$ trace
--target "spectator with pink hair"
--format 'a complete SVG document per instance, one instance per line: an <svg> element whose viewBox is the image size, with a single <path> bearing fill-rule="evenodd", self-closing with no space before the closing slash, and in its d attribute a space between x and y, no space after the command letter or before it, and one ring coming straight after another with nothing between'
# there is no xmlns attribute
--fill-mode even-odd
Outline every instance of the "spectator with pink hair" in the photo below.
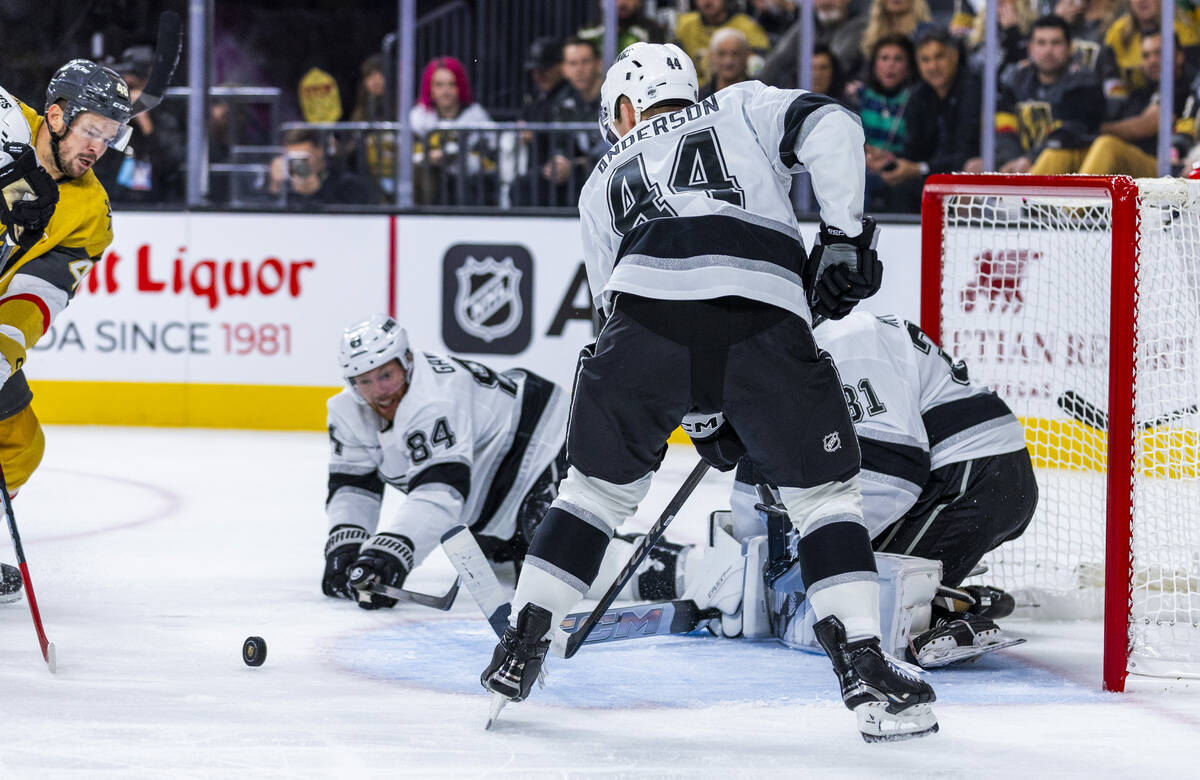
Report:
<svg viewBox="0 0 1200 780"><path fill-rule="evenodd" d="M483 107L473 101L470 83L463 64L453 56L434 58L424 69L417 103L410 111L409 120L414 136L414 197L418 203L455 204L478 203L484 200L485 181L478 178L496 169L492 161L495 139L477 130L456 132L455 127L476 127L491 123L491 118ZM465 181L470 176L475 182Z"/></svg>

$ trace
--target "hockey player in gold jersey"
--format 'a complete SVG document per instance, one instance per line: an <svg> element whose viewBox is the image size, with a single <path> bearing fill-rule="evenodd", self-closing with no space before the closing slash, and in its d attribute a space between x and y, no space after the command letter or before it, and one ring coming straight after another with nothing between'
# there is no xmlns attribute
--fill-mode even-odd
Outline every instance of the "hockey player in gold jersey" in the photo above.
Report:
<svg viewBox="0 0 1200 780"><path fill-rule="evenodd" d="M114 238L107 195L91 168L110 146L121 151L128 140L132 109L128 85L114 72L87 60L72 60L57 71L48 86L43 114L0 89L0 127L5 137L0 160L0 183L4 195L0 212L0 398L0 463L9 492L14 493L29 479L43 456L45 436L31 406L32 394L22 370L29 352L69 303L77 288ZM17 597L20 579L13 586L6 566L0 582L0 601Z"/></svg>

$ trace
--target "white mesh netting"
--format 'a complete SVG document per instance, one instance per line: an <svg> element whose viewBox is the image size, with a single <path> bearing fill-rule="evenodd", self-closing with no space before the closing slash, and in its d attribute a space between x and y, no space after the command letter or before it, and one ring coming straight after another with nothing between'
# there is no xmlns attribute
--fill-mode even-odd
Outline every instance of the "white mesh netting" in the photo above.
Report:
<svg viewBox="0 0 1200 780"><path fill-rule="evenodd" d="M1111 204L1108 198L1073 197L1066 190L1063 197L947 195L943 205L942 341L948 352L966 361L973 378L994 388L1022 419L1039 478L1039 510L1023 537L994 551L984 561L991 569L983 579L1015 592L1019 602L1040 604L1039 613L1057 617L1099 617L1103 607L1106 489L1106 418L1109 394L1110 299L1112 264ZM1200 664L1200 371L1200 181L1139 180L1139 233L1136 290L1136 386L1122 389L1135 397L1136 451L1132 493L1130 671L1152 674L1197 674Z"/></svg>

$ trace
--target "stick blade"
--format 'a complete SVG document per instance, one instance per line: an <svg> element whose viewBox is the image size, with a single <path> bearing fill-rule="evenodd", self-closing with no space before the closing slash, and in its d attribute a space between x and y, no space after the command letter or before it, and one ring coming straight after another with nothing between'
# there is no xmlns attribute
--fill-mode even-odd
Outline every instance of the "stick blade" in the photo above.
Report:
<svg viewBox="0 0 1200 780"><path fill-rule="evenodd" d="M48 642L45 653L45 658L48 668L51 673L56 673L56 649L53 642Z"/></svg>

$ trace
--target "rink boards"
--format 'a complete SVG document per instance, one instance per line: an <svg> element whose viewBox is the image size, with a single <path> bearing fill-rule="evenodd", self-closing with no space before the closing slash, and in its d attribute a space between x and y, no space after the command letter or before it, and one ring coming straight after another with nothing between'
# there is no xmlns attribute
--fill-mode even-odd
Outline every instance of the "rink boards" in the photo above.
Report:
<svg viewBox="0 0 1200 780"><path fill-rule="evenodd" d="M403 323L415 348L466 355L498 369L523 366L569 387L579 349L595 338L577 218L181 213L118 213L114 215L115 241L31 356L26 368L36 393L35 411L46 422L319 430L325 425L324 400L340 388L335 354L341 329L378 311L389 311ZM886 271L882 289L866 309L916 319L919 282L919 227L913 224L883 227ZM801 233L811 239L816 224L805 224Z"/></svg>

